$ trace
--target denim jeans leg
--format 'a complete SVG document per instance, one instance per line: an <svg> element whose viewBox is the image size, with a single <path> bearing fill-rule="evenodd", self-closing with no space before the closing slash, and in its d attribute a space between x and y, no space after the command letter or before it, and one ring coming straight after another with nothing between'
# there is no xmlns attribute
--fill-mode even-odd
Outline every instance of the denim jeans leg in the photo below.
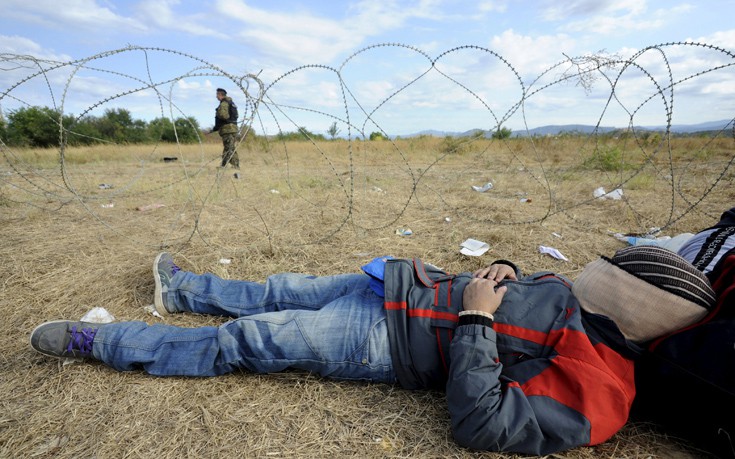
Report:
<svg viewBox="0 0 735 459"><path fill-rule="evenodd" d="M295 309L318 310L338 298L348 293L369 288L369 276L362 274L346 274L319 277L301 274L289 273L276 274L268 277L264 283L236 280L226 280L209 273L200 275L188 272L180 271L172 279L167 298L167 302L179 311L233 317L240 317L267 312Z"/></svg>
<svg viewBox="0 0 735 459"><path fill-rule="evenodd" d="M395 376L391 362L383 300L368 288L357 288L353 285L346 293L341 286L331 296L335 297L326 304L322 304L330 295L318 294L317 309L307 301L284 303L290 307L298 305L298 309L283 309L243 316L217 327L183 328L159 324L150 326L142 322L113 323L100 328L94 340L93 353L96 358L121 371L140 369L155 375L211 376L230 372L239 368L260 373L276 372L289 368L300 369L332 378L384 382L394 382ZM304 309L304 302L312 306ZM252 308L258 310L262 305Z"/></svg>

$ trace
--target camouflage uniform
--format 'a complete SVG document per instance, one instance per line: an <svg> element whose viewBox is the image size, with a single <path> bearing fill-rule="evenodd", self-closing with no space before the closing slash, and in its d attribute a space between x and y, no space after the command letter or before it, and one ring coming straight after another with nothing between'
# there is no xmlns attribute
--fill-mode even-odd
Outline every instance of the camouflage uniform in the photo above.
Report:
<svg viewBox="0 0 735 459"><path fill-rule="evenodd" d="M225 167L229 163L239 170L239 158L236 149L236 137L238 130L237 123L229 121L229 105L233 100L229 97L225 97L220 103L216 110L215 119L215 123L213 131L218 131L223 141L223 149L221 167Z"/></svg>

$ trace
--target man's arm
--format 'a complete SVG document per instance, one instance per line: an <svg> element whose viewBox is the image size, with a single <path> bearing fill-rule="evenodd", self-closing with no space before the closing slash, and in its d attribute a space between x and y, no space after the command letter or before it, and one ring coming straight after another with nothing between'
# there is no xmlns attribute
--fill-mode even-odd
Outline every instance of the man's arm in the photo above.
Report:
<svg viewBox="0 0 735 459"><path fill-rule="evenodd" d="M493 327L511 327L511 324L495 324L485 315L466 314L461 316L450 346L450 364L446 393L454 437L459 444L472 449L542 455L584 445L596 444L606 440L621 428L627 420L632 397L632 374L621 376L607 366L594 349L578 342L587 338L569 330L569 337L562 334L553 338L557 341L548 345L574 349L577 355L563 356L550 352L548 357L528 357L515 363L510 374L505 374L497 346L497 333ZM473 279L465 308L486 312L497 310L496 301L505 294L499 289L490 300L472 301L474 296L486 295L494 282L486 279ZM523 343L519 341L516 347L517 354L524 355ZM528 331L530 341L539 332ZM623 380L630 376L628 391ZM513 380L516 374L522 381Z"/></svg>

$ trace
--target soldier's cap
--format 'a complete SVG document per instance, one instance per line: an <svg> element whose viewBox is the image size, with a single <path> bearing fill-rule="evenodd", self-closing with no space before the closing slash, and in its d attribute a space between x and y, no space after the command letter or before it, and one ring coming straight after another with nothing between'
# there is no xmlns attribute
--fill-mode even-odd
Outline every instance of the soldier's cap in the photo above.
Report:
<svg viewBox="0 0 735 459"><path fill-rule="evenodd" d="M227 94L227 91L225 89L221 88L217 88L215 92L222 93L225 95Z"/></svg>

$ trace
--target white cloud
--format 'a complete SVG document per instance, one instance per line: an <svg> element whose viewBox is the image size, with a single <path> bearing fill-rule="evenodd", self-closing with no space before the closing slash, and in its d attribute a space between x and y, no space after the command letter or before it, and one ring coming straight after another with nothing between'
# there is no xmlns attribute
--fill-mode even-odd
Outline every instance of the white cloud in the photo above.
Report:
<svg viewBox="0 0 735 459"><path fill-rule="evenodd" d="M351 6L347 11L347 16L342 19L332 19L316 16L307 12L281 12L262 9L250 6L243 0L218 0L216 8L218 12L242 23L244 30L237 35L244 41L256 47L261 52L293 62L328 63L338 56L354 50L369 37L400 28L411 18L421 18L438 19L441 15L437 9L438 1L424 0L412 5L401 4L395 1L383 2L361 1Z"/></svg>
<svg viewBox="0 0 735 459"><path fill-rule="evenodd" d="M616 12L622 10L630 14L636 13L645 10L646 0L573 0L564 2L552 1L547 1L547 6L542 9L541 15L544 20L551 21L568 21L571 17L578 16L583 16L587 17L599 14L608 15Z"/></svg>
<svg viewBox="0 0 735 459"><path fill-rule="evenodd" d="M0 35L0 47L3 51L2 57L11 57L7 55L17 55L32 56L37 59L41 60L60 61L67 61L72 59L67 55L61 54L57 54L50 50L45 50L42 46L31 39L19 36L10 36ZM1 65L0 68L8 68L4 65Z"/></svg>
<svg viewBox="0 0 735 459"><path fill-rule="evenodd" d="M565 34L543 35L534 37L519 34L510 29L492 38L490 48L497 52L510 62L523 76L537 76L551 65L564 59L563 53L570 55L576 55L577 41Z"/></svg>
<svg viewBox="0 0 735 459"><path fill-rule="evenodd" d="M116 14L112 9L100 6L93 0L66 0L60 3L56 0L35 0L30 2L26 0L3 0L3 15L7 18L14 18L22 21L47 27L54 27L59 29L74 28L81 28L90 30L103 28L107 30L142 31L146 29L139 21Z"/></svg>
<svg viewBox="0 0 735 459"><path fill-rule="evenodd" d="M570 2L557 2L543 10L542 17L548 21L563 21L563 30L570 32L584 32L598 34L619 34L624 31L649 31L663 27L674 17L683 15L692 10L693 6L686 4L673 5L664 9L649 11L645 0L608 0L604 1L592 0L579 0ZM580 19L571 19L577 17Z"/></svg>
<svg viewBox="0 0 735 459"><path fill-rule="evenodd" d="M735 29L729 29L731 30L719 31L714 33L708 36L702 37L695 40L686 40L695 42L704 43L717 46L724 48L728 50L732 53L735 53Z"/></svg>
<svg viewBox="0 0 735 459"><path fill-rule="evenodd" d="M182 15L175 12L172 7L180 4L180 0L145 0L137 6L138 14L142 21L148 22L157 29L172 30L182 31L195 36L208 36L223 39L228 39L230 35L218 31L206 25L211 19L211 15L200 14L190 15Z"/></svg>
<svg viewBox="0 0 735 459"><path fill-rule="evenodd" d="M488 1L483 1L478 4L478 8L480 12L484 13L495 12L502 13L507 11L508 6L507 1L501 0L492 0Z"/></svg>
<svg viewBox="0 0 735 459"><path fill-rule="evenodd" d="M731 81L719 81L704 85L701 89L702 94L706 94L709 95L713 94L718 95L724 95L735 96L735 85L733 85Z"/></svg>

